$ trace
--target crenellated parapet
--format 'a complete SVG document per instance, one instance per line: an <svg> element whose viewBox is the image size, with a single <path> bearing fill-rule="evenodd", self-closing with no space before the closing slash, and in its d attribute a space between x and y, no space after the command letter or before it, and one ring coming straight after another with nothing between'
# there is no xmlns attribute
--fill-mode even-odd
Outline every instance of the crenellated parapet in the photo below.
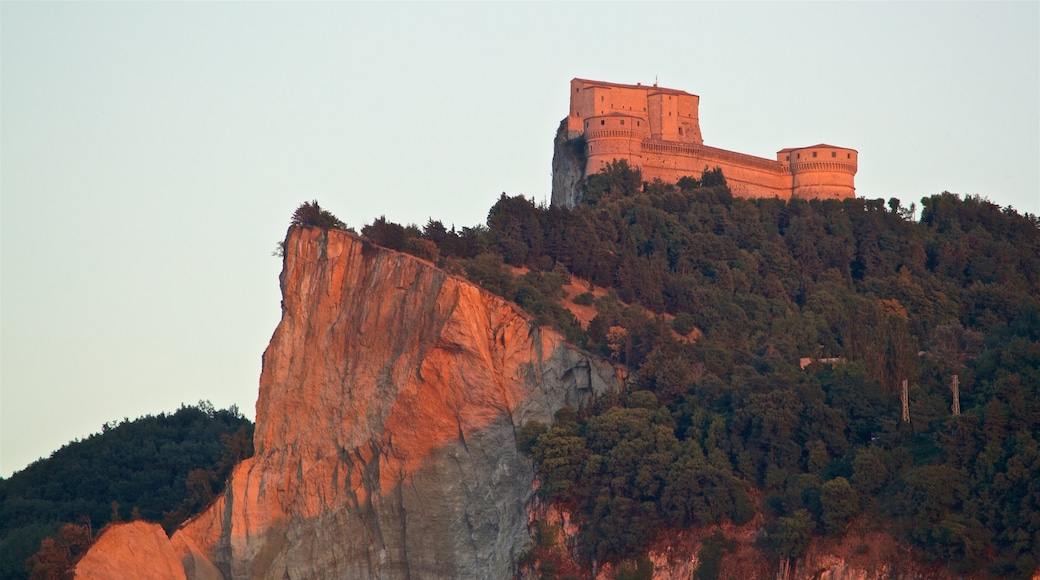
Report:
<svg viewBox="0 0 1040 580"><path fill-rule="evenodd" d="M854 177L858 168L858 154L856 150L824 144L819 144L814 146L781 150L777 155L777 159L792 176L792 197L807 199L841 199L855 196Z"/></svg>
<svg viewBox="0 0 1040 580"><path fill-rule="evenodd" d="M684 176L699 176L704 169L721 168L734 195L745 197L759 197L839 199L855 196L854 177L858 167L858 153L852 149L823 144L807 147L782 149L774 160L703 145L699 121L699 97L684 91L655 86L617 84L576 78L571 81L570 112L561 127L560 138L569 139L584 136L586 144L585 175L596 173L612 161L625 159L631 167L641 168L644 181L661 180L672 183ZM553 191L553 200L575 200L573 193Z"/></svg>
<svg viewBox="0 0 1040 580"><path fill-rule="evenodd" d="M613 160L626 160L631 167L640 167L642 163L642 149L643 143L649 135L649 127L647 122L638 116L621 113L614 113L607 115L587 117L584 122L584 134L586 142L586 175L598 172Z"/></svg>

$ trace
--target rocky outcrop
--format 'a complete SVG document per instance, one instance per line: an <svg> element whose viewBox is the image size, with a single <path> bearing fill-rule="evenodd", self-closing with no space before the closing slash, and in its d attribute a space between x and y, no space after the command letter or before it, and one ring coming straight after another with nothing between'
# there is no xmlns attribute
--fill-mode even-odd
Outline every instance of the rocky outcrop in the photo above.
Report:
<svg viewBox="0 0 1040 580"><path fill-rule="evenodd" d="M580 203L582 195L580 183L584 175L586 162L585 155L585 138L579 134L571 135L566 128L566 118L560 125L554 140L554 152L552 164L552 177L551 204L557 206L571 208Z"/></svg>
<svg viewBox="0 0 1040 580"><path fill-rule="evenodd" d="M287 236L282 276L283 315L263 359L254 438L255 456L236 467L224 494L210 508L180 528L170 540L188 579L345 578L369 579L508 578L529 539L526 507L533 493L531 462L516 452L515 435L524 422L535 419L545 422L563 405L573 406L614 384L614 370L568 345L560 334L539 327L514 306L413 256L382 249L346 232L297 227ZM98 544L88 555L93 562L108 556ZM145 539L123 538L132 551ZM139 577L131 565L124 577Z"/></svg>
<svg viewBox="0 0 1040 580"><path fill-rule="evenodd" d="M76 578L83 580L107 580L121 574L143 580L184 580L186 576L179 556L160 525L141 521L111 525L105 529L87 553L78 563L76 569Z"/></svg>

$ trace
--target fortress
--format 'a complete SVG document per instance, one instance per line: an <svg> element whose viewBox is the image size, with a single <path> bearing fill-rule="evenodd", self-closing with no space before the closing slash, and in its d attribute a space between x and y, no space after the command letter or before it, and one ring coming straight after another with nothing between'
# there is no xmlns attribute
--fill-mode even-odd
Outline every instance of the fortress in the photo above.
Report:
<svg viewBox="0 0 1040 580"><path fill-rule="evenodd" d="M855 197L854 176L857 170L858 154L852 149L824 144L779 150L775 160L704 146L699 123L699 97L684 91L653 86L619 84L574 78L570 84L570 110L557 135L554 161L553 202L572 206L577 200L576 186L580 178L598 172L611 161L624 159L632 167L641 169L644 181L660 180L673 183L683 176L699 177L704 169L720 167L733 194L742 197L758 197L839 199ZM585 141L585 167L574 167L563 158L566 154L561 148L566 142L583 136Z"/></svg>

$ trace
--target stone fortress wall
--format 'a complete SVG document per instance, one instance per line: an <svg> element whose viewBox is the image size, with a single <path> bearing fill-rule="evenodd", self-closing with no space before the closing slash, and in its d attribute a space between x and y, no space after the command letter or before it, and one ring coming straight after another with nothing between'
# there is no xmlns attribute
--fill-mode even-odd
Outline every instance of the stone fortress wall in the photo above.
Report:
<svg viewBox="0 0 1040 580"><path fill-rule="evenodd" d="M658 179L673 183L683 176L698 177L705 168L721 167L734 196L759 197L841 199L855 196L854 176L859 163L856 150L824 144L779 150L775 160L704 146L699 123L699 97L679 90L653 86L619 84L575 78L571 82L569 115L564 123L565 138L571 139L584 135L586 142L586 158L585 175L596 173L613 160L626 160L630 166L641 168L644 181Z"/></svg>

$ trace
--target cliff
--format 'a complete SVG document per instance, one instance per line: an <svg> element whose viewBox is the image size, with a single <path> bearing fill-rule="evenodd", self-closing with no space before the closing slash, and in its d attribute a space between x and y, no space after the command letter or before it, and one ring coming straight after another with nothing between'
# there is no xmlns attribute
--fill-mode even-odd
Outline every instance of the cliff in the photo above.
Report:
<svg viewBox="0 0 1040 580"><path fill-rule="evenodd" d="M514 306L417 258L377 247L347 232L297 227L287 236L281 281L283 316L264 355L256 412L255 456L237 465L223 495L203 513L183 525L165 545L138 524L114 526L101 539L117 534L123 549L113 550L100 540L77 568L77 578L91 578L85 563L110 569L107 578L140 578L161 560L146 556L157 551L177 553L187 578L507 578L529 539L527 505L532 496L533 466L515 450L518 427L531 419L546 422L563 405L575 405L615 383L614 370L566 344L561 335L539 327Z"/></svg>
<svg viewBox="0 0 1040 580"><path fill-rule="evenodd" d="M551 205L561 207L572 208L581 201L581 194L580 183L583 178L586 164L584 139L577 141L573 140L567 128L566 119L561 124L554 139L554 151L552 163L552 174Z"/></svg>

